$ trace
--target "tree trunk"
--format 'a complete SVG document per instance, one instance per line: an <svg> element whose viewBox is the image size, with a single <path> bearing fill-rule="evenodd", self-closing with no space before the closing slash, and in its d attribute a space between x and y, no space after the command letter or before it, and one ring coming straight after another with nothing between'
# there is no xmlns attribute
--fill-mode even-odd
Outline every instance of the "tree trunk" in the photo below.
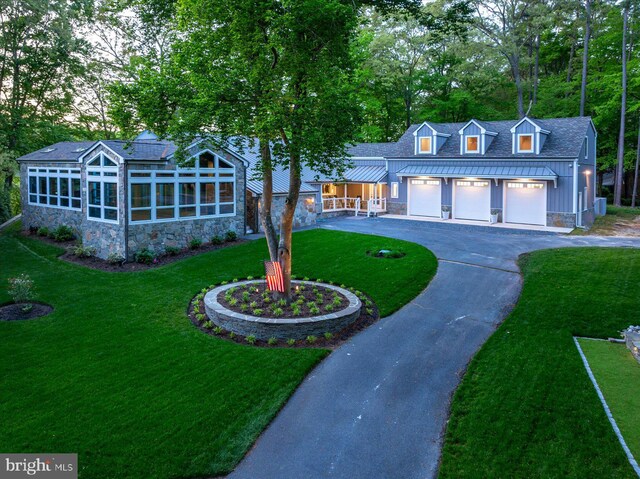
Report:
<svg viewBox="0 0 640 479"><path fill-rule="evenodd" d="M582 78L581 83L580 112L580 116L584 116L585 114L586 91L587 83L588 57L589 46L591 30L591 0L586 0L585 4L586 10L585 34L584 38L583 47Z"/></svg>
<svg viewBox="0 0 640 479"><path fill-rule="evenodd" d="M263 170L263 194L260 203L260 219L265 235L271 261L276 261L278 253L278 244L277 233L273 221L271 213L273 193L273 183L272 176L273 168L269 141L264 139L260 139L260 151Z"/></svg>
<svg viewBox="0 0 640 479"><path fill-rule="evenodd" d="M572 72L572 66L575 55L575 40L572 36L572 42L570 52L569 60L568 64L567 71L566 83L568 84L571 82ZM568 98L569 94L569 89L567 85L567 89L565 91L565 98Z"/></svg>
<svg viewBox="0 0 640 479"><path fill-rule="evenodd" d="M536 36L535 50L534 71L533 97L533 105L535 106L537 102L538 87L539 79L539 64L540 42L540 35L539 32Z"/></svg>
<svg viewBox="0 0 640 479"><path fill-rule="evenodd" d="M523 118L525 114L523 102L523 91L521 79L521 75L519 65L519 57L513 54L508 56L509 61L511 65L512 72L514 79L517 91L517 105L519 118Z"/></svg>
<svg viewBox="0 0 640 479"><path fill-rule="evenodd" d="M285 201L285 205L281 220L280 231L280 238L278 248L278 260L281 266L283 274L284 290L284 296L287 301L291 301L291 282L292 260L291 251L292 241L293 219L298 200L301 183L300 172L300 159L297 153L290 153L289 178L290 183L289 190Z"/></svg>
<svg viewBox="0 0 640 479"><path fill-rule="evenodd" d="M621 200L623 180L624 170L624 145L625 129L626 111L627 89L627 64L626 43L628 24L629 3L627 0L624 5L623 18L622 55L622 92L621 105L620 126L618 142L617 161L616 173L614 191L614 206L621 206Z"/></svg>
<svg viewBox="0 0 640 479"><path fill-rule="evenodd" d="M638 179L640 160L640 120L639 122L637 143L636 158L633 186L631 202L631 206L634 207L636 206L636 201L638 185Z"/></svg>

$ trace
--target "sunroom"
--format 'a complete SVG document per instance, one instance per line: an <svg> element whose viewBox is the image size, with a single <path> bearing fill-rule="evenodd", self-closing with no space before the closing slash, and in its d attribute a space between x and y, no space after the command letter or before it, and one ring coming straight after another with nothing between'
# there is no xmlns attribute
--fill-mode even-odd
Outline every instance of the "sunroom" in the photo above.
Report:
<svg viewBox="0 0 640 479"><path fill-rule="evenodd" d="M387 211L387 186L386 182L387 174L385 166L357 166L346 171L342 181L327 181L321 183L322 205L322 212L354 212L355 215L362 214L373 216Z"/></svg>

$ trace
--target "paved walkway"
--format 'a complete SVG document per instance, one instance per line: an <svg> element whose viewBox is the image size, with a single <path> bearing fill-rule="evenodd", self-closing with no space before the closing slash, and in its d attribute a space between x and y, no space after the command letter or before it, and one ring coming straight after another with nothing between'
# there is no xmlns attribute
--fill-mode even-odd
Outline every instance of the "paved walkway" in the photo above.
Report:
<svg viewBox="0 0 640 479"><path fill-rule="evenodd" d="M640 246L640 239L576 237L470 226L404 221L400 220L344 217L321 222L320 227L388 236L423 244L434 252L439 260L438 272L427 289L402 309L372 326L335 351L311 373L230 477L235 478L368 478L435 478L450 399L470 359L512 309L520 293L521 279L516 263L519 254L536 249L570 246Z"/></svg>

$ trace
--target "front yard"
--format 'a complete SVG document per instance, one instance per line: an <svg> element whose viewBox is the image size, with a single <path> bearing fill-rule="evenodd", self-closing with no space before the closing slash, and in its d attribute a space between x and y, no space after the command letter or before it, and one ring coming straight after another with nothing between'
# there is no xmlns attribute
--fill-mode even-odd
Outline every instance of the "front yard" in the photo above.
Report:
<svg viewBox="0 0 640 479"><path fill-rule="evenodd" d="M186 317L187 303L201 288L220 281L264 274L262 261L267 251L262 240L196 256L149 272L113 273L92 270L58 260L61 249L19 235L15 228L1 234L0 304L9 300L6 291L7 278L26 272L37 282L38 299L56 307L50 316L28 321L0 322L0 418L0 450L15 452L78 452L81 478L150 478L207 477L230 472L308 372L329 352L318 349L287 349L246 347L201 334ZM392 239L314 229L294 235L294 273L353 286L368 294L378 304L382 316L388 315L416 296L433 277L437 265L435 257L421 246ZM407 255L398 259L374 258L365 253L374 249L402 250Z"/></svg>
<svg viewBox="0 0 640 479"><path fill-rule="evenodd" d="M453 400L451 416L446 434L440 478L514 477L631 478L635 475L610 425L573 342L573 336L616 337L621 329L640 322L640 250L583 248L539 251L522 257L520 265L524 275L523 292L515 309L474 358Z"/></svg>

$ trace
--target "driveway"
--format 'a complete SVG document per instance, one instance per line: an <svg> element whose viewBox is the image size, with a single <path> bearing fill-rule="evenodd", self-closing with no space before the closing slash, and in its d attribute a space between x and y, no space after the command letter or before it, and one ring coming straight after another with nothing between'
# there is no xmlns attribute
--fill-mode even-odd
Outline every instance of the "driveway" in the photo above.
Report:
<svg viewBox="0 0 640 479"><path fill-rule="evenodd" d="M379 321L336 350L309 375L229 478L428 478L436 476L450 400L471 358L515 305L521 290L521 279L516 261L521 253L538 249L572 246L640 246L640 239L557 236L550 234L379 218L342 217L322 222L319 227L400 238L427 246L439 259L438 272L427 289L399 311Z"/></svg>

